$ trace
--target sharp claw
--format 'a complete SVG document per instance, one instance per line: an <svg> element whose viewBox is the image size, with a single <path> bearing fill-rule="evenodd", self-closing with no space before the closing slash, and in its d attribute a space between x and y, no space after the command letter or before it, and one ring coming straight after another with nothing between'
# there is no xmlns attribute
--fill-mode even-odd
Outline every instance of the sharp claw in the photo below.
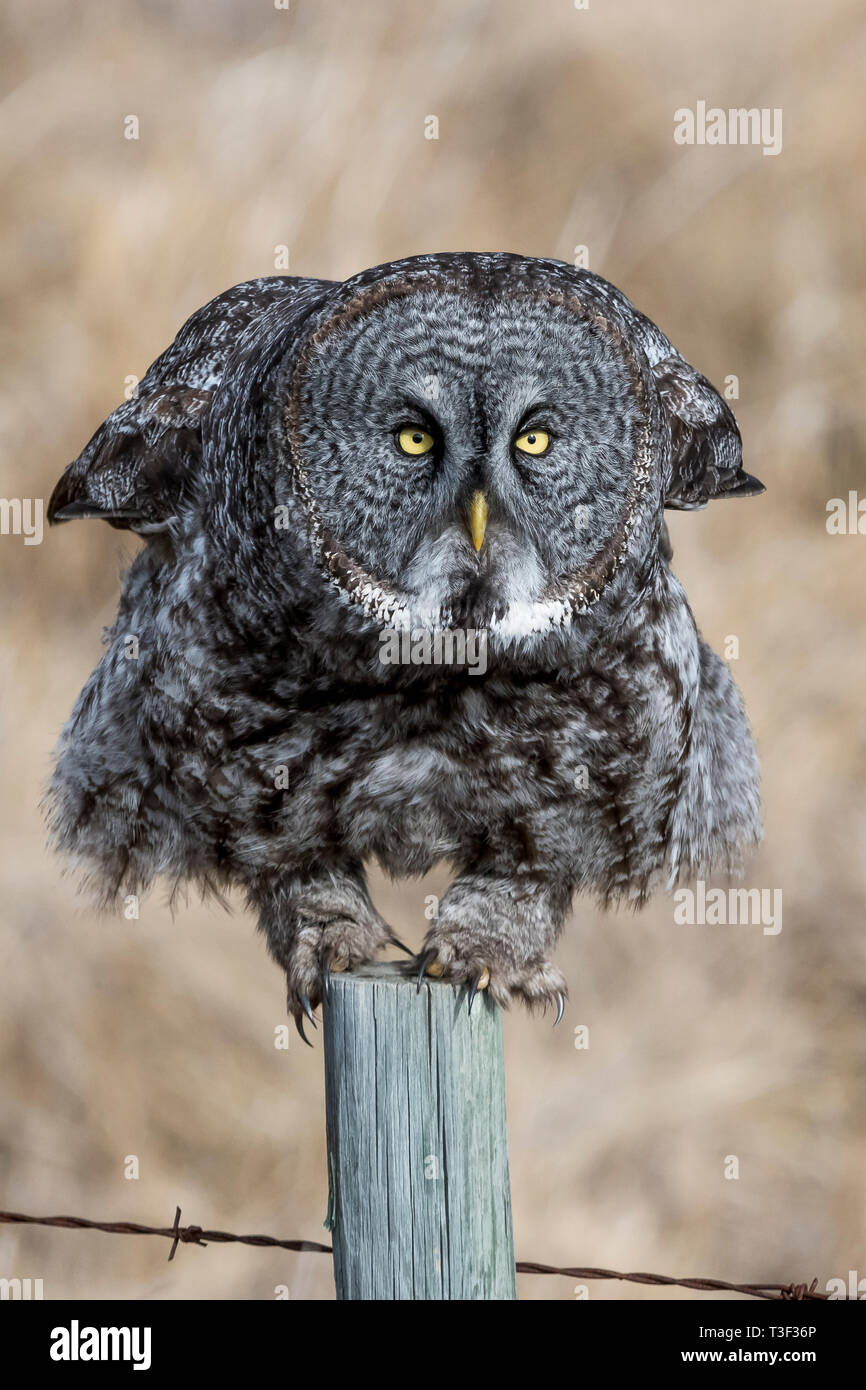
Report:
<svg viewBox="0 0 866 1390"><path fill-rule="evenodd" d="M326 954L322 961L323 991L323 997L327 999L329 996L331 981L331 974L329 960Z"/></svg>
<svg viewBox="0 0 866 1390"><path fill-rule="evenodd" d="M558 1006L557 1015L553 1027L556 1027L560 1022L564 1014L565 1000L562 992L557 993Z"/></svg>
<svg viewBox="0 0 866 1390"><path fill-rule="evenodd" d="M301 995L300 1000L303 1010L309 1020L315 1029L317 1026L314 1014L310 1002L309 997L305 995Z"/></svg>
<svg viewBox="0 0 866 1390"><path fill-rule="evenodd" d="M302 1039L308 1046L312 1048L312 1044L305 1035L303 1024L303 1020L300 1015L296 1015L295 1018L296 1027L299 1034Z"/></svg>
<svg viewBox="0 0 866 1390"><path fill-rule="evenodd" d="M416 990L416 994L420 993L420 989L428 966L437 956L436 948L428 948L420 957L419 969L417 977Z"/></svg>
<svg viewBox="0 0 866 1390"><path fill-rule="evenodd" d="M472 984L469 992L468 1001L468 1013L471 1015L473 1003L478 992L487 988L490 980L490 976L489 969L485 966L478 974Z"/></svg>
<svg viewBox="0 0 866 1390"><path fill-rule="evenodd" d="M390 933L388 938L389 942L410 956L414 956L414 951L402 942L394 933Z"/></svg>

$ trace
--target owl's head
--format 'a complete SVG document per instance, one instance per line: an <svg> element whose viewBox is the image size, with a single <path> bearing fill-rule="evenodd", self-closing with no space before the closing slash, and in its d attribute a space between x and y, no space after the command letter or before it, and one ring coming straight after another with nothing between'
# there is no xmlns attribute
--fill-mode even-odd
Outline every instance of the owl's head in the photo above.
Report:
<svg viewBox="0 0 866 1390"><path fill-rule="evenodd" d="M600 603L616 580L620 591L647 582L657 562L663 507L672 493L672 461L680 488L687 455L706 485L715 446L726 483L742 489L739 438L732 415L716 392L675 354L666 339L605 281L558 263L504 255L418 257L367 272L335 290L312 318L305 338L290 355L282 417L287 468L320 563L334 585L378 622L407 626L485 628L505 642L568 624ZM672 414L664 405L680 367L703 419L699 439L673 438ZM706 498L678 498L680 505L704 504Z"/></svg>
<svg viewBox="0 0 866 1390"><path fill-rule="evenodd" d="M474 627L516 635L563 622L596 601L622 562L634 530L660 516L659 454L653 450L653 405L642 364L620 330L597 306L555 286L530 284L477 256L464 268L472 274L399 273L363 286L324 313L290 367L284 416L287 465L322 565L339 587L381 621L419 627Z"/></svg>
<svg viewBox="0 0 866 1390"><path fill-rule="evenodd" d="M568 625L648 583L658 563L663 506L700 507L712 496L743 495L762 488L740 468L740 440L731 411L706 380L685 363L661 332L606 281L562 263L501 254L419 256L368 271L342 284L276 278L238 287L218 326L223 358L215 369L205 309L198 313L144 380L135 421L157 396L165 401L167 370L187 377L171 389L173 407L183 418L186 453L173 490L209 502L204 511L242 551L276 513L288 517L267 548L274 564L295 575L301 554L335 598L378 626L487 629L505 643ZM52 504L54 519L81 513L85 453L75 466L78 493L61 484ZM171 511L172 471L150 459L149 496L160 478L162 512ZM138 501L114 508L114 524L135 524L146 491L138 476ZM170 427L161 429L157 451L161 457L169 456ZM178 364L185 356L207 364L197 373ZM102 440L102 474L114 445ZM165 524L152 514L138 530Z"/></svg>

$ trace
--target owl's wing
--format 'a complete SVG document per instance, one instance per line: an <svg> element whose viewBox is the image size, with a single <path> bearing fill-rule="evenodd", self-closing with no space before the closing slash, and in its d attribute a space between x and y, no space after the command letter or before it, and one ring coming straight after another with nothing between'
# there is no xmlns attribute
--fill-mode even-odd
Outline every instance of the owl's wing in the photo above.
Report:
<svg viewBox="0 0 866 1390"><path fill-rule="evenodd" d="M567 268L569 278L577 277L581 290L590 294L617 318L628 339L638 342L653 373L670 433L671 472L664 505L669 509L692 510L704 508L711 499L754 496L766 491L763 483L742 469L742 441L731 408L710 382L686 361L659 327L638 309L615 286L588 271Z"/></svg>
<svg viewBox="0 0 866 1390"><path fill-rule="evenodd" d="M163 530L181 507L201 458L201 427L231 355L245 329L279 300L291 296L321 294L330 283L277 275L240 284L204 305L183 325L171 346L154 362L140 382L133 397L112 412L59 479L49 503L48 518L51 524L79 518L100 518L115 526L146 534Z"/></svg>
<svg viewBox="0 0 866 1390"><path fill-rule="evenodd" d="M703 508L710 499L755 496L765 491L764 484L743 470L741 437L732 411L708 380L676 353L659 360L652 368L669 421L671 441L671 478L664 505L669 509L690 510Z"/></svg>

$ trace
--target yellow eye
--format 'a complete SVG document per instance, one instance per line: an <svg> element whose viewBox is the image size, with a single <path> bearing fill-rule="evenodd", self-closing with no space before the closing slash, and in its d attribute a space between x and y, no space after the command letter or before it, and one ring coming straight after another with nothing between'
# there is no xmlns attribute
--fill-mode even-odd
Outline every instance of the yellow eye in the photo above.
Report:
<svg viewBox="0 0 866 1390"><path fill-rule="evenodd" d="M398 437L399 448L406 454L416 456L428 453L434 446L434 440L431 434L418 426L409 426L400 430Z"/></svg>
<svg viewBox="0 0 866 1390"><path fill-rule="evenodd" d="M539 455L545 453L550 443L550 435L542 429L533 429L518 436L515 441L515 447L522 452L531 455Z"/></svg>

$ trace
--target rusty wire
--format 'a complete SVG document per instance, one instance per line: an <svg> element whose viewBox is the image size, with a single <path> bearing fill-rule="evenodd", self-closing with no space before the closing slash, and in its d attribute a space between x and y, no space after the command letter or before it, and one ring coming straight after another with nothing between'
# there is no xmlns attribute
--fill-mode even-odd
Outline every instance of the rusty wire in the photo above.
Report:
<svg viewBox="0 0 866 1390"><path fill-rule="evenodd" d="M740 1284L712 1279L699 1278L683 1279L641 1272L625 1273L597 1268L557 1267L531 1262L518 1261L516 1267L518 1273L559 1275L577 1279L613 1279L652 1285L672 1285L700 1291L717 1291L741 1293L761 1299L778 1301L827 1300L829 1295L817 1291L817 1279L813 1279L810 1284L803 1283L781 1284Z"/></svg>
<svg viewBox="0 0 866 1390"><path fill-rule="evenodd" d="M172 1247L168 1259L173 1260L179 1243L203 1245L223 1243L238 1243L262 1247L278 1247L284 1249L317 1253L332 1253L332 1247L317 1242L302 1240L284 1240L264 1235L238 1235L217 1230L205 1230L196 1225L180 1226L181 1210L178 1206L173 1225L169 1227L155 1227L129 1222L99 1222L71 1216L36 1217L19 1213L0 1211L0 1223L29 1224L70 1229L91 1229L108 1233L125 1234L158 1235L172 1240Z"/></svg>
<svg viewBox="0 0 866 1390"><path fill-rule="evenodd" d="M173 1260L179 1243L199 1245L237 1243L259 1247L273 1247L294 1251L328 1254L333 1253L331 1246L308 1240L280 1239L265 1235L238 1235L222 1231L204 1229L196 1225L180 1226L181 1208L177 1207L173 1224L168 1227L156 1227L130 1222L101 1222L70 1216L37 1217L16 1212L0 1211L0 1223L25 1224L72 1229L88 1229L114 1234L156 1235L173 1241L168 1259ZM768 1284L753 1283L741 1284L702 1278L683 1279L641 1272L627 1273L592 1267L558 1267L534 1262L516 1261L517 1273L556 1275L581 1280L617 1280L659 1286L676 1286L704 1292L732 1292L772 1301L828 1300L829 1295L817 1291L817 1278L808 1283Z"/></svg>

